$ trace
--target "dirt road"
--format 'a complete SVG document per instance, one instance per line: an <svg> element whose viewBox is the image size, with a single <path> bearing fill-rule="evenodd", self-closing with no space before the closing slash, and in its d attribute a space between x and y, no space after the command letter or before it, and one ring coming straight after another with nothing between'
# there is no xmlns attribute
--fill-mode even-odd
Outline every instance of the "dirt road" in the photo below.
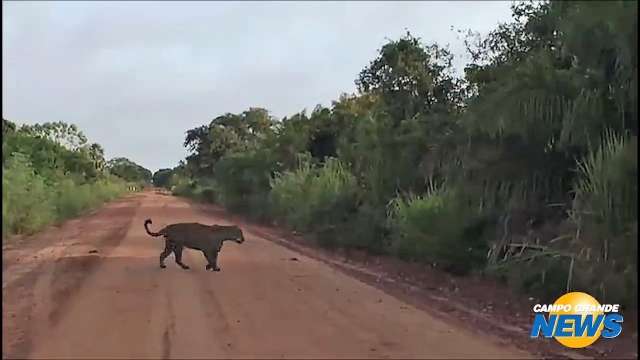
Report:
<svg viewBox="0 0 640 360"><path fill-rule="evenodd" d="M153 218L153 230L174 222L190 221L225 224L230 221L206 214L185 201L174 197L145 192L110 204L94 213L47 230L3 251L3 357L60 358L396 358L509 358L529 356L492 338L446 323L324 264L246 231L244 244L225 243L219 259L222 272L207 272L205 259L200 252L185 250L182 260L192 268L182 271L169 256L166 269L159 269L158 256L164 246L162 240L145 235L143 219Z"/></svg>

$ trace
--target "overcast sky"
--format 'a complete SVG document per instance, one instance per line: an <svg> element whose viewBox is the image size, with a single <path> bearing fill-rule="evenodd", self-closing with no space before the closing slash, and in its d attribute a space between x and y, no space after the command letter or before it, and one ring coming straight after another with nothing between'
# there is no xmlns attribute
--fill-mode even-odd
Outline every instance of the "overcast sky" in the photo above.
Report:
<svg viewBox="0 0 640 360"><path fill-rule="evenodd" d="M389 2L86 2L67 1L2 2L2 87L3 117L18 123L61 121L77 124L92 141L102 144L108 158L124 156L152 170L176 165L186 154L182 144L186 130L206 123L224 112L240 112L251 106L266 107L277 118L320 104L328 105L342 93L355 91L354 80L388 38L395 39L409 30L424 41L447 45L455 54L464 55L463 42L451 27L485 32L510 19L509 1ZM461 69L465 61L461 56L455 64Z"/></svg>

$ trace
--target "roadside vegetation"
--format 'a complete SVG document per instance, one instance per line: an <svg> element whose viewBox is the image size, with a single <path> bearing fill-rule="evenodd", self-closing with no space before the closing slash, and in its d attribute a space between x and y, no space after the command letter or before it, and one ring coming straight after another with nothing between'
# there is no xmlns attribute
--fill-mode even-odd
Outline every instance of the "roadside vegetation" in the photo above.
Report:
<svg viewBox="0 0 640 360"><path fill-rule="evenodd" d="M427 44L409 33L382 46L376 58L356 76L357 93L342 95L328 107L321 106L276 120L263 108L251 108L239 114L224 113L203 126L188 130L184 144L192 154L176 167L154 173L154 184L172 189L173 193L219 204L256 220L273 221L304 233L324 246L354 248L430 264L459 275L475 273L496 277L520 290L550 300L567 290L585 290L602 300L637 307L637 3L628 1L590 2L559 2L515 3L511 21L484 35L463 31L471 60L461 78L453 74L451 53L437 44ZM45 185L33 180L34 195Z"/></svg>
<svg viewBox="0 0 640 360"><path fill-rule="evenodd" d="M125 159L116 159L106 163L103 149L98 143L89 144L84 134L75 126L60 122L17 126L13 122L3 119L2 130L2 230L3 240L13 234L27 234L40 230L46 225L64 220L96 207L125 193L135 187L139 189L146 183L151 181L151 172Z"/></svg>

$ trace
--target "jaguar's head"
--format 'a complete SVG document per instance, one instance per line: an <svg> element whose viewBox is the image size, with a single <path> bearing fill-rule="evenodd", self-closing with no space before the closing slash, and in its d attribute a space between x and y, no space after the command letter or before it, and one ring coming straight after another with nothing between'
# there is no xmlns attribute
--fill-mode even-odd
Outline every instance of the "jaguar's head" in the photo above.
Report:
<svg viewBox="0 0 640 360"><path fill-rule="evenodd" d="M212 226L216 231L220 231L224 232L224 241L228 240L233 241L239 244L243 243L245 240L242 230L238 226L234 225L225 226L217 225Z"/></svg>
<svg viewBox="0 0 640 360"><path fill-rule="evenodd" d="M239 244L243 243L245 240L242 230L239 227L235 226L234 227L233 233L235 234L235 241Z"/></svg>

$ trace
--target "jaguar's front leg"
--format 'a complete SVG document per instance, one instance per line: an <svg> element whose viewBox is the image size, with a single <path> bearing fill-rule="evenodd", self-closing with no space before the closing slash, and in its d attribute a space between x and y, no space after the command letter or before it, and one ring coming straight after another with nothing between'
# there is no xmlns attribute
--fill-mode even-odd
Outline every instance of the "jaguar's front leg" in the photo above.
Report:
<svg viewBox="0 0 640 360"><path fill-rule="evenodd" d="M216 250L212 250L209 252L205 252L205 257L207 258L208 264L206 267L206 270L220 271L221 270L217 265L217 261L218 253Z"/></svg>
<svg viewBox="0 0 640 360"><path fill-rule="evenodd" d="M218 251L214 250L210 250L212 251L204 256L206 256L209 263L206 268L207 270L220 271L220 267L218 267Z"/></svg>
<svg viewBox="0 0 640 360"><path fill-rule="evenodd" d="M183 269L186 270L190 269L190 267L183 263L182 260L182 253L183 247L179 245L176 245L174 249L174 254L176 263Z"/></svg>

